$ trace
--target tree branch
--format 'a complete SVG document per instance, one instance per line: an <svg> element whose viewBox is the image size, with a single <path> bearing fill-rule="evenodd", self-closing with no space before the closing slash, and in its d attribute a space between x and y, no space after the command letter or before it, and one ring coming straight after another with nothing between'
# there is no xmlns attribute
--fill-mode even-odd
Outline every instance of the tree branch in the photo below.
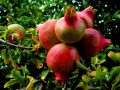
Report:
<svg viewBox="0 0 120 90"><path fill-rule="evenodd" d="M1 42L7 45L12 46L19 48L28 49L32 49L32 47L27 47L19 45L14 44L3 40L4 39L0 39L0 43Z"/></svg>

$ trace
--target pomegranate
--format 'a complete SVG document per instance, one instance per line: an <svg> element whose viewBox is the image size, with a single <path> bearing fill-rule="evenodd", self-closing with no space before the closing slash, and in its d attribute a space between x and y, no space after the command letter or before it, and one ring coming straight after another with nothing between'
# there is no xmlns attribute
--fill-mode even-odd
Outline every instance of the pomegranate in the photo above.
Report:
<svg viewBox="0 0 120 90"><path fill-rule="evenodd" d="M93 19L96 12L96 11L97 10L92 8L94 7L90 6L88 7L82 11L81 12L77 12L78 17L82 18L84 21L86 25L86 28L92 28L93 26Z"/></svg>
<svg viewBox="0 0 120 90"><path fill-rule="evenodd" d="M85 24L83 20L78 17L74 8L75 7L71 8L67 8L65 12L64 17L60 18L56 23L55 28L55 32L57 37L61 42L68 43L74 43L80 41L84 35L85 31Z"/></svg>
<svg viewBox="0 0 120 90"><path fill-rule="evenodd" d="M55 73L56 79L57 81L61 81L63 84L68 78L69 74L72 70L75 62L76 60L80 60L80 57L76 48L72 46L67 45L63 43L59 43L61 44L58 44L52 47L48 52L46 59L47 66Z"/></svg>
<svg viewBox="0 0 120 90"><path fill-rule="evenodd" d="M53 19L49 20L48 19L45 23L41 24L40 23L37 27L37 31L38 29L39 35L38 36L39 40L44 48L48 50L53 46L58 43L60 43L60 42L57 38L55 32L55 25L57 20Z"/></svg>
<svg viewBox="0 0 120 90"><path fill-rule="evenodd" d="M4 37L4 39L10 41L10 42L14 42L16 40L22 40L24 38L25 34L25 29L22 25L18 24L12 24L8 26L8 30L6 30Z"/></svg>
<svg viewBox="0 0 120 90"><path fill-rule="evenodd" d="M80 49L80 54L84 56L90 57L94 56L102 49L108 46L110 43L108 40L108 39L103 38L103 36L96 30L92 28L88 28L85 30L85 34L83 38L79 43L78 46L79 44L78 49Z"/></svg>

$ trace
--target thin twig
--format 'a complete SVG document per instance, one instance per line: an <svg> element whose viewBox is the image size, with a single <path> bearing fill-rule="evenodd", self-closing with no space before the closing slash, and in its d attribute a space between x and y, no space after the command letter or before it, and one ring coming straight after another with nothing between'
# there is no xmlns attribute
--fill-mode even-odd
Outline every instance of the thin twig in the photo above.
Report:
<svg viewBox="0 0 120 90"><path fill-rule="evenodd" d="M32 49L32 47L27 47L19 45L14 44L3 40L4 39L0 39L0 43L1 42L7 45L12 46L19 48L28 49Z"/></svg>

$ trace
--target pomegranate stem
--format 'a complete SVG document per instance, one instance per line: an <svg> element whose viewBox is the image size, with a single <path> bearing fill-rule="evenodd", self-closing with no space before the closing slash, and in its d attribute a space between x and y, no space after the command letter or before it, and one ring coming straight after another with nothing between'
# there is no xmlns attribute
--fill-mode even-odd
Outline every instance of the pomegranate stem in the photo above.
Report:
<svg viewBox="0 0 120 90"><path fill-rule="evenodd" d="M77 67L86 71L89 71L89 69L81 63L80 62L79 60L75 60L77 61L75 62Z"/></svg>

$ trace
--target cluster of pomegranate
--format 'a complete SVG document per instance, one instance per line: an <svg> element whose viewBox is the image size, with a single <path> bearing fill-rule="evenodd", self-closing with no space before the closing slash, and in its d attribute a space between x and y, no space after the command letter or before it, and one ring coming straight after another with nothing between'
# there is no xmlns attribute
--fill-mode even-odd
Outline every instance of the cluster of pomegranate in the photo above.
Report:
<svg viewBox="0 0 120 90"><path fill-rule="evenodd" d="M49 51L48 52L46 58L46 63L49 68L55 73L56 79L57 81L61 81L63 84L68 79L69 75L73 68L76 60L80 60L80 58L81 56L86 57L92 57L96 55L100 50L106 47L110 44L110 40L103 37L99 31L93 28L93 19L96 12L96 10L91 6L90 6L81 11L76 11L74 7L70 8L67 8L65 12L64 17L62 17L59 19L54 19L48 20L41 24L37 25L37 31L39 32L38 36L41 43L43 47L44 48Z"/></svg>

